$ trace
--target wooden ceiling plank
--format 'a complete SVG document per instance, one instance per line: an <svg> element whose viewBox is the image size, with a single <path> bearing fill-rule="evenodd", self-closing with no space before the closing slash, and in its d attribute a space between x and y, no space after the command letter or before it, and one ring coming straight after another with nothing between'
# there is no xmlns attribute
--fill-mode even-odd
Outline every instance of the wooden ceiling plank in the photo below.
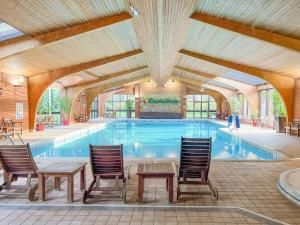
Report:
<svg viewBox="0 0 300 225"><path fill-rule="evenodd" d="M196 12L192 14L190 18L195 20L227 30L244 35L250 37L267 42L286 48L295 51L300 52L300 40L290 37L270 32L265 30L259 29L240 23L224 19L219 18L205 14L197 12Z"/></svg>
<svg viewBox="0 0 300 225"><path fill-rule="evenodd" d="M132 18L130 14L126 12L120 14L109 16L88 22L80 24L75 25L55 31L47 33L39 34L34 36L30 36L26 35L0 42L0 60L2 60L14 56L23 52L31 49L49 44L69 38L88 32L98 29L107 27L108 26L125 21Z"/></svg>
<svg viewBox="0 0 300 225"><path fill-rule="evenodd" d="M85 87L104 81L119 77L132 73L143 70L147 68L146 64L145 66L138 67L133 69L125 70L114 73L99 77L100 76L97 76L98 78L94 80L89 81L77 84L66 86L66 88L68 88L81 87L79 86ZM85 72L87 72L86 70Z"/></svg>

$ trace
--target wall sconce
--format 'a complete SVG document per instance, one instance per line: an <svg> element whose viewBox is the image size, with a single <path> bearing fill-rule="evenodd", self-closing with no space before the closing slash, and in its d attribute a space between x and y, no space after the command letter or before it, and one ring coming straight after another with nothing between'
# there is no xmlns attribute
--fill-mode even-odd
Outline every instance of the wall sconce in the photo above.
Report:
<svg viewBox="0 0 300 225"><path fill-rule="evenodd" d="M0 87L0 96L3 95L3 87Z"/></svg>
<svg viewBox="0 0 300 225"><path fill-rule="evenodd" d="M25 80L25 77L21 75L19 76L17 77L19 78L17 78L12 81L12 85L15 87L21 87Z"/></svg>

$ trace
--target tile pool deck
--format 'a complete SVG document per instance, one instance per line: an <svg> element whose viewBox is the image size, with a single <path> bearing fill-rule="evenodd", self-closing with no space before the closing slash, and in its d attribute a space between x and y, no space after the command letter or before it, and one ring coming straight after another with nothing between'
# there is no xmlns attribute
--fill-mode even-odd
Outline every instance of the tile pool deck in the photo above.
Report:
<svg viewBox="0 0 300 225"><path fill-rule="evenodd" d="M161 179L150 179L145 181L145 206L149 206L150 208L141 208L136 206L137 184L136 169L137 161L127 160L125 164L132 164L131 172L132 176L128 183L128 205L132 205L132 208L122 208L123 202L118 199L101 201L83 207L80 200L83 194L79 190L79 175L75 180L75 203L66 203L66 182L63 182L62 190L57 191L52 188L53 182L49 181L49 190L47 194L48 202L30 202L24 198L16 198L0 196L0 224L120 224L153 224L195 224L276 224L269 221L264 221L242 213L237 210L223 210L222 207L239 207L291 224L300 224L300 207L286 199L278 190L276 185L279 175L288 169L300 167L300 139L281 134L275 134L273 130L260 129L244 126L239 131L238 135L247 137L248 141L254 140L288 155L289 159L277 161L213 161L211 166L210 179L218 189L220 198L216 203L207 195L196 197L184 196L171 206L206 206L200 210L196 208L181 209L173 208L151 208L153 206L167 206L167 195L165 191L165 181ZM38 140L34 134L24 134L24 140L32 142L51 139L63 134L70 132L76 128L82 129L96 125L92 123L88 124L72 125L67 128L52 129L40 134ZM87 184L91 181L91 173L88 167ZM217 206L222 208L208 208L212 206ZM49 161L43 160L40 165ZM109 205L116 205L109 209Z"/></svg>

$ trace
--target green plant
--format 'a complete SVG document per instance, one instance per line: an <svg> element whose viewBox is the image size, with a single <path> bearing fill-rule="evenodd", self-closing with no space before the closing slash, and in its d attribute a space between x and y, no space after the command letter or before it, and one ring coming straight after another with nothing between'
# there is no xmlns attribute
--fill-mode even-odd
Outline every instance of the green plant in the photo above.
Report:
<svg viewBox="0 0 300 225"><path fill-rule="evenodd" d="M280 94L276 91L274 90L272 93L273 110L273 115L279 117L277 116L281 117L285 117L286 115L285 107L281 98Z"/></svg>
<svg viewBox="0 0 300 225"><path fill-rule="evenodd" d="M64 119L67 120L69 119L69 115L70 115L72 103L72 98L71 98L67 96L63 97L61 97L59 98L60 110L62 114Z"/></svg>
<svg viewBox="0 0 300 225"><path fill-rule="evenodd" d="M258 117L258 113L256 112L252 112L250 118L252 119L256 119Z"/></svg>
<svg viewBox="0 0 300 225"><path fill-rule="evenodd" d="M229 102L231 109L232 113L239 113L240 111L240 102L237 97L233 96L234 97L230 97Z"/></svg>
<svg viewBox="0 0 300 225"><path fill-rule="evenodd" d="M127 99L126 102L126 109L129 111L133 110L133 100Z"/></svg>

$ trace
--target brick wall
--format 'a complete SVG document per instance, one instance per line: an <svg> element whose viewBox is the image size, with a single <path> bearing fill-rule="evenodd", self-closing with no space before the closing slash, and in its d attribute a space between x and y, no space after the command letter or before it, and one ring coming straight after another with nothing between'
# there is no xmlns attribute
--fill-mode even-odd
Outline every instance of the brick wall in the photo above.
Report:
<svg viewBox="0 0 300 225"><path fill-rule="evenodd" d="M2 121L3 118L7 118L11 119L16 120L16 103L23 103L23 120L22 118L24 130L28 130L28 103L27 86L27 82L28 82L26 78L24 78L24 82L21 81L18 76L9 75L0 72L0 88L4 88L3 89L2 95L0 95L0 120Z"/></svg>
<svg viewBox="0 0 300 225"><path fill-rule="evenodd" d="M296 79L295 88L295 97L294 101L295 99L294 108L294 118L300 118L300 79L298 79L297 81Z"/></svg>

